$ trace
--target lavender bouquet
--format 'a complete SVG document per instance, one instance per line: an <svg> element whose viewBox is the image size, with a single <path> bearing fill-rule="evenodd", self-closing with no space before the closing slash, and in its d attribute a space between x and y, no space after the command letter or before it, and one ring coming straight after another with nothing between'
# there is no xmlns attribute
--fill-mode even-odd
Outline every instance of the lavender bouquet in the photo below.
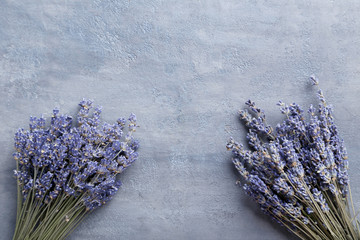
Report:
<svg viewBox="0 0 360 240"><path fill-rule="evenodd" d="M116 176L121 173L137 159L138 155L136 151L139 146L138 141L131 136L137 127L135 114L131 114L128 120L128 129L125 136L124 130L127 121L123 118L119 118L115 124L104 123L100 126L101 107L96 107L91 115L92 101L88 100L82 100L80 106L76 126L73 127L72 116L59 115L59 110L53 110L50 126L46 126L45 118L30 117L30 130L19 129L15 135L15 150L14 156L17 166L15 172L18 189L16 227L13 239L29 240L36 239L65 239L84 217L97 208L107 203L119 189L121 183Z"/></svg>
<svg viewBox="0 0 360 240"><path fill-rule="evenodd" d="M276 126L275 131L267 124L264 111L258 108L252 100L245 103L252 112L246 110L240 111L240 117L245 123L249 130L247 136L249 146L252 150L245 149L243 145L238 143L231 138L227 145L228 150L233 150L233 162L242 177L244 190L260 207L262 211L302 239L360 240L359 224L354 210L348 176L348 156L342 139L334 122L332 108L327 103L320 89L318 95L320 102L318 108L311 106L308 111L309 116L306 120L302 109L295 103L288 105L280 101L278 104L282 113L286 116L285 120ZM317 78L311 77L314 85L318 84Z"/></svg>

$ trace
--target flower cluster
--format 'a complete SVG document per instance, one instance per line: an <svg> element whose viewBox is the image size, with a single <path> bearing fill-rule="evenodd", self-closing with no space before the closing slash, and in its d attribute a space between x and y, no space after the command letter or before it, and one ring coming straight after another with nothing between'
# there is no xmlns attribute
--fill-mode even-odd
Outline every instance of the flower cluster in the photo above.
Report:
<svg viewBox="0 0 360 240"><path fill-rule="evenodd" d="M140 143L131 136L137 127L135 114L131 114L128 120L120 117L114 124L100 123L101 107L96 107L91 113L93 101L84 100L80 102L80 109L78 113L76 126L74 126L72 116L60 115L57 109L53 110L50 125L46 125L45 118L30 117L30 130L19 129L15 135L15 150L14 157L17 163L17 168L15 172L22 197L23 206L32 203L39 208L51 208L64 206L66 201L70 202L73 209L65 214L67 222L71 219L71 214L76 218L75 210L89 212L107 203L118 190L121 182L116 178L139 157L137 151ZM44 220L52 220L39 213L38 219L34 221L34 226L39 228ZM41 234L32 229L34 236L41 238ZM24 232L18 231L18 238L26 236ZM124 129L128 121L128 130ZM19 218L24 219L25 215Z"/></svg>
<svg viewBox="0 0 360 240"><path fill-rule="evenodd" d="M250 99L246 104L251 112L244 110L240 112L240 117L245 123L249 130L247 137L249 146L253 150L249 150L231 138L226 147L234 153L233 162L245 182L243 187L248 195L256 201L264 212L296 234L303 239L359 239L359 232L354 226L349 213L347 209L349 205L348 200L349 186L347 153L343 141L333 120L332 109L327 103L320 89L318 95L320 102L317 109L310 105L308 112L309 116L305 116L304 111L295 103L288 105L279 101L280 111L287 117L284 121L276 126L275 131L267 124L264 111L260 109ZM317 78L311 77L314 85L318 84Z"/></svg>

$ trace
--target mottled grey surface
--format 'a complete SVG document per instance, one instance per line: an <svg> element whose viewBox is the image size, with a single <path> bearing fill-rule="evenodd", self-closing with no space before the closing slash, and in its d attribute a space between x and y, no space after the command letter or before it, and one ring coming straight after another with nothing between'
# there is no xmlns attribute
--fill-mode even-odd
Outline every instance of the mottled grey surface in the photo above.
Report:
<svg viewBox="0 0 360 240"><path fill-rule="evenodd" d="M230 155L225 149L226 140L231 136L243 141L246 132L237 119L237 112L250 97L266 110L272 124L282 119L275 104L280 99L288 102L295 101L305 106L316 101L314 90L309 87L308 76L313 73L318 75L327 98L335 107L336 121L347 144L350 157L350 171L356 207L360 207L360 161L359 97L360 85L360 40L359 1L325 1L298 0L288 1L224 0L183 0L175 1L153 0L131 0L57 1L0 1L0 142L0 220L0 239L10 239L14 230L16 199L16 187L12 173L15 163L12 159L13 135L17 128L27 125L29 115L49 115L53 107L60 107L63 113L76 113L76 104L84 97L91 98L104 107L103 120L110 121L133 112L137 114L140 126L136 136L141 140L140 159L122 176L123 187L109 205L93 213L73 234L69 239L247 239L293 239L293 237L262 214L235 183L238 178L230 162Z"/></svg>

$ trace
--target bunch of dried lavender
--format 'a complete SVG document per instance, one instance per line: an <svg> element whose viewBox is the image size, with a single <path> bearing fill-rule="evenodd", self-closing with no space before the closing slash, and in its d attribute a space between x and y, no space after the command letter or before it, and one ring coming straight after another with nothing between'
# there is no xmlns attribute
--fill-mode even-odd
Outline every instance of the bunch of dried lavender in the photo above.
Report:
<svg viewBox="0 0 360 240"><path fill-rule="evenodd" d="M107 203L118 190L121 183L116 176L121 173L137 159L138 155L136 151L139 146L138 141L131 136L137 127L135 114L131 114L128 120L128 132L124 133L126 122L124 118L119 118L115 124L100 124L101 107L95 107L91 117L89 112L92 107L92 101L84 100L79 103L80 108L77 118L77 126L72 127L72 117L65 115L59 115L59 110L54 110L50 125L47 127L44 118L30 117L30 130L19 129L15 135L15 150L14 156L17 166L15 173L18 184L18 194L16 227L13 239L64 239L80 222L85 216L95 209Z"/></svg>
<svg viewBox="0 0 360 240"><path fill-rule="evenodd" d="M227 145L228 150L233 150L233 162L244 180L243 188L248 195L259 204L261 210L302 239L316 239L351 240L360 239L359 223L356 217L352 200L348 176L348 166L347 153L342 139L334 122L331 107L327 103L320 89L318 95L320 102L317 110L311 105L308 112L310 120L306 121L302 109L296 104L287 105L280 101L278 104L282 113L286 115L286 119L274 129L266 123L264 110L259 109L250 99L246 104L252 112L246 110L240 111L240 117L245 123L249 130L247 134L248 144L254 150L245 150L243 145L238 143L231 138ZM316 77L311 77L314 85L318 84Z"/></svg>

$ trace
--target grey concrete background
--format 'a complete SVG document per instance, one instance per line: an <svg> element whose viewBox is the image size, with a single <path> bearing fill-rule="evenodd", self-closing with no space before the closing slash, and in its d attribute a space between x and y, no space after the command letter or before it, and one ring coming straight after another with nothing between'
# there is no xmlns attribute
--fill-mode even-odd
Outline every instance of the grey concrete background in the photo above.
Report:
<svg viewBox="0 0 360 240"><path fill-rule="evenodd" d="M316 102L315 91L308 85L308 76L314 73L321 79L321 86L330 102L335 106L336 121L346 142L350 157L350 171L356 207L360 208L360 161L359 97L360 85L360 38L359 1L262 0L183 0L179 1L145 0L42 1L0 1L0 151L0 239L10 239L14 230L16 197L16 189L12 171L15 165L11 155L13 150L13 135L17 128L27 126L29 115L49 116L53 107L60 107L63 113L76 113L78 103L83 97L91 98L104 107L103 120L113 121L118 117L136 113L141 126L136 135L141 140L140 159L122 176L123 187L109 205L93 213L71 236L71 240L92 239L295 239L262 214L235 183L238 178L230 162L230 154L225 149L226 140L231 136L243 141L246 132L237 119L237 112L249 97L265 109L272 124L283 119L274 103L281 99L287 102L295 101L305 106Z"/></svg>

